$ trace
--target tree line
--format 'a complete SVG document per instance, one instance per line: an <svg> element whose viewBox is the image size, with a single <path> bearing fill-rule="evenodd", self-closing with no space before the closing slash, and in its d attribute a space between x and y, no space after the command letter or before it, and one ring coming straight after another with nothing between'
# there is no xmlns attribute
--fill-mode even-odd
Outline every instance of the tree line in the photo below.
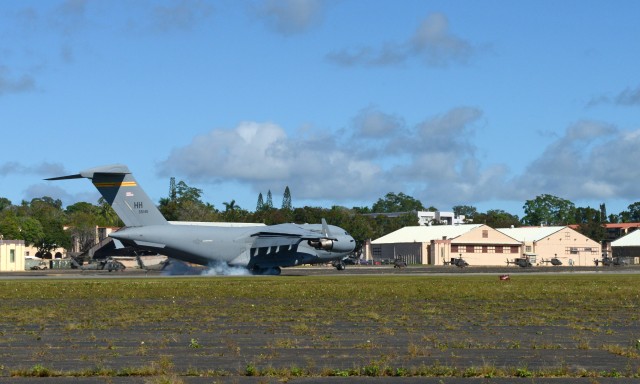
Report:
<svg viewBox="0 0 640 384"><path fill-rule="evenodd" d="M286 187L281 207L274 207L271 191L268 191L266 200L259 194L255 211L250 211L241 207L233 200L223 203L224 209L217 209L214 205L202 201L202 190L188 186L183 180L177 183L172 179L169 196L160 199L158 208L168 221L235 222L262 223L269 225L291 222L298 223L319 223L323 217L330 223L348 231L361 246L364 241L380 237L403 227L418 225L418 218L414 211L437 211L436 206L425 207L421 201L403 193L390 192L380 198L371 206L349 208L340 206L326 208L305 206L296 208L292 206L291 191ZM101 198L96 204L81 202L63 208L61 200L46 196L16 205L6 198L0 198L0 238L24 240L27 245L37 247L40 254L45 255L57 247L70 249L73 238L79 245L80 251L87 250L95 243L95 226L119 227L123 224L108 203ZM640 222L640 201L629 205L627 210L616 214L607 214L605 204L601 204L598 208L577 207L571 201L548 194L543 194L525 202L523 209L525 215L521 218L498 208L479 213L474 206L464 205L453 206L453 211L457 216L464 215L467 222L487 225L494 228L548 225L546 226L578 224L578 231L596 241L601 241L606 238L605 223ZM403 212L396 218L375 213L392 213Z"/></svg>

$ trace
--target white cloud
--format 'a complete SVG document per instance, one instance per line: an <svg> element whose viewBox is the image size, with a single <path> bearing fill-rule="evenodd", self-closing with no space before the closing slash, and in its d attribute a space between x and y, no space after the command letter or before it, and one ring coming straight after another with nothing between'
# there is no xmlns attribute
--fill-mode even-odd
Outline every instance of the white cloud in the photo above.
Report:
<svg viewBox="0 0 640 384"><path fill-rule="evenodd" d="M592 121L580 121L570 126L541 152L540 156L524 169L513 175L507 164L483 164L477 153L496 148L479 149L472 138L485 128L482 111L471 107L454 108L442 114L428 118L410 128L404 126L401 118L370 107L359 112L354 119L351 131L319 134L309 130L306 136L291 136L281 127L272 123L245 122L232 129L217 129L197 137L187 146L175 149L161 167L161 172L200 182L233 181L248 185L255 191L276 190L288 184L297 199L342 202L358 201L371 203L388 192L402 192L418 198L425 204L445 209L462 204L475 204L492 201L524 201L541 194L551 194L574 201L620 199L635 201L640 193L640 171L637 166L640 162L640 131L624 132L610 125ZM367 151L356 149L362 143L355 138L366 133L373 137Z"/></svg>
<svg viewBox="0 0 640 384"><path fill-rule="evenodd" d="M7 94L26 92L31 91L35 89L35 81L32 76L28 75L23 75L17 78L11 75L9 71L6 67L0 66L0 96Z"/></svg>
<svg viewBox="0 0 640 384"><path fill-rule="evenodd" d="M536 160L529 165L523 174L516 179L514 191L527 191L529 198L545 192L572 200L621 198L635 201L640 193L640 185L636 182L640 176L640 170L637 166L640 162L640 153L636 150L640 145L640 131L624 132L606 123L590 121L581 121L565 129L565 134L550 144ZM514 193L514 197L524 195Z"/></svg>
<svg viewBox="0 0 640 384"><path fill-rule="evenodd" d="M387 114L374 107L369 107L360 111L357 116L353 119L353 125L355 130L354 135L354 139L369 138L381 138L396 134L404 126L404 122L402 118L398 116Z"/></svg>
<svg viewBox="0 0 640 384"><path fill-rule="evenodd" d="M290 35L299 34L305 32L322 21L324 14L325 2L321 0L265 0L255 7L255 14L264 21L269 28L275 32L284 35Z"/></svg>
<svg viewBox="0 0 640 384"><path fill-rule="evenodd" d="M331 52L325 56L328 60L343 66L385 66L402 64L414 58L421 60L429 67L444 67L454 64L466 64L478 51L470 42L455 35L450 31L448 19L443 13L431 13L425 18L412 36L403 41L389 42L383 44L379 47L364 46L355 48L349 48Z"/></svg>
<svg viewBox="0 0 640 384"><path fill-rule="evenodd" d="M592 107L603 104L612 104L618 106L640 106L640 85L635 88L628 87L621 91L615 96L601 95L594 97L587 103L587 107Z"/></svg>
<svg viewBox="0 0 640 384"><path fill-rule="evenodd" d="M446 66L452 63L466 63L472 55L474 50L470 43L452 34L449 29L449 23L447 17L441 13L434 13L427 16L415 33L411 40L411 46L414 51L425 59L428 65L433 66Z"/></svg>
<svg viewBox="0 0 640 384"><path fill-rule="evenodd" d="M53 177L61 175L65 173L64 168L61 164L45 162L33 165L26 165L16 162L6 162L1 164L0 165L0 176L28 174L31 174L46 177Z"/></svg>
<svg viewBox="0 0 640 384"><path fill-rule="evenodd" d="M255 190L264 190L275 184L289 186L299 199L326 199L330 198L345 199L359 197L363 187L374 186L378 179L379 167L372 162L356 158L349 150L339 147L335 138L327 135L312 137L290 138L281 127L271 123L244 122L233 129L215 129L207 134L196 137L189 145L174 150L160 168L161 174L180 174L192 181L206 182L228 180L238 181L252 185Z"/></svg>
<svg viewBox="0 0 640 384"><path fill-rule="evenodd" d="M154 29L165 32L175 30L190 30L196 25L205 20L212 14L213 8L209 3L201 0L180 0L171 2L167 5L159 5L152 9L151 19Z"/></svg>

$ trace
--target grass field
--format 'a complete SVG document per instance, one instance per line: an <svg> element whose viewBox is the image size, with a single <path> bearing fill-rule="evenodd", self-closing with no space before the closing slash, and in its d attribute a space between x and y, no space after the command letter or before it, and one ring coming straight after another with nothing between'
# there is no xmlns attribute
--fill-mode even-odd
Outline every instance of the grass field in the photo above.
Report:
<svg viewBox="0 0 640 384"><path fill-rule="evenodd" d="M148 377L149 382L183 383L191 376L222 377L259 376L293 380L297 377L360 376L498 377L640 377L640 274L585 275L513 275L510 281L500 281L496 275L470 276L396 276L167 278L117 279L0 280L0 376L135 376Z"/></svg>

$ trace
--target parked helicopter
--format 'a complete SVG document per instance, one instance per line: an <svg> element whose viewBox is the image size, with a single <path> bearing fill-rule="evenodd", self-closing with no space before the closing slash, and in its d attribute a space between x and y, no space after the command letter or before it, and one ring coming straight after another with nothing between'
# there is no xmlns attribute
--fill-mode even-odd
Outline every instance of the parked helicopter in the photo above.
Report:
<svg viewBox="0 0 640 384"><path fill-rule="evenodd" d="M532 267L532 263L530 261L528 256L522 256L524 257L515 258L512 262L508 259L506 260L507 266L510 264L514 264L522 268Z"/></svg>
<svg viewBox="0 0 640 384"><path fill-rule="evenodd" d="M449 262L444 262L445 265L449 265L456 266L460 268L463 268L469 266L468 262L467 262L461 257L457 257L459 258L451 258Z"/></svg>
<svg viewBox="0 0 640 384"><path fill-rule="evenodd" d="M600 263L604 266L621 266L626 265L629 263L623 258L618 256L614 257L610 257L605 255L602 259L594 259L594 262L597 267Z"/></svg>
<svg viewBox="0 0 640 384"><path fill-rule="evenodd" d="M541 262L544 263L549 263L554 266L560 266L563 264L561 260L559 258L555 257L551 258L553 259L548 260L542 259Z"/></svg>
<svg viewBox="0 0 640 384"><path fill-rule="evenodd" d="M71 258L71 269L81 269L82 271L89 270L108 270L108 272L117 271L124 271L126 268L124 264L110 257L107 258L93 261L88 264L81 264L73 258Z"/></svg>

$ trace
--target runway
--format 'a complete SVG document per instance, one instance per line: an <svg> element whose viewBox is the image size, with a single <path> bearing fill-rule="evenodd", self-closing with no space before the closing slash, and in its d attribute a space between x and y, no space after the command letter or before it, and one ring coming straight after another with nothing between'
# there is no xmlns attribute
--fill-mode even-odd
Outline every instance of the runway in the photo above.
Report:
<svg viewBox="0 0 640 384"><path fill-rule="evenodd" d="M391 275L443 275L524 274L583 274L587 273L600 274L640 274L640 265L571 267L559 266L537 266L526 268L514 266L505 266L469 267L461 268L453 266L436 266L414 265L404 268L395 268L391 265L370 266L350 265L345 270L339 271L329 265L320 266L306 266L283 268L280 276L341 276L364 275L380 276ZM100 278L106 279L121 278L137 278L187 276L215 276L212 270L202 267L194 267L192 268L181 268L177 271L169 269L162 271L146 271L136 268L129 268L124 271L89 270L83 271L75 269L58 269L34 270L15 272L0 272L0 280L9 279L57 279ZM216 275L225 276L224 272Z"/></svg>

